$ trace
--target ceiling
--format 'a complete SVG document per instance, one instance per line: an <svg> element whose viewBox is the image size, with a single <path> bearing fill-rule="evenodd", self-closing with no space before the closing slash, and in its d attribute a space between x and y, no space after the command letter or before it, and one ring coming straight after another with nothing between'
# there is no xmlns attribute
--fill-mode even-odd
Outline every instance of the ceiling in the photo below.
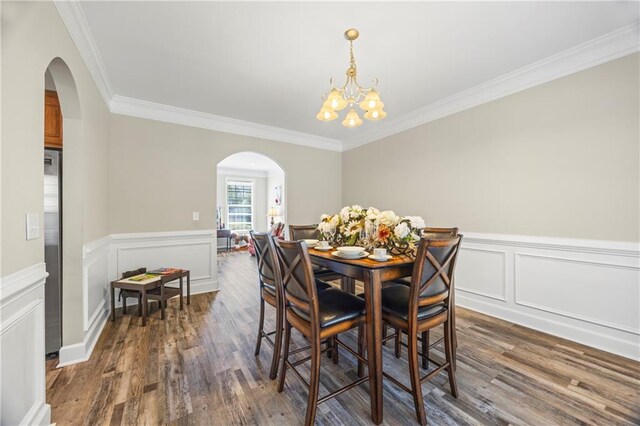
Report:
<svg viewBox="0 0 640 426"><path fill-rule="evenodd" d="M408 2L348 2L82 2L81 7L113 94L344 141L394 119L623 27L636 23L640 20L637 2ZM359 28L361 36L355 43L355 54L361 83L366 85L376 76L388 116L380 122L368 122L356 129L345 129L338 120L326 123L315 119L321 103L320 94L327 89L329 77L334 76L341 82L348 64L348 45L342 34L349 27Z"/></svg>
<svg viewBox="0 0 640 426"><path fill-rule="evenodd" d="M241 152L229 156L222 160L217 166L220 168L234 170L241 170L259 172L265 172L262 174L269 175L277 173L282 173L283 171L277 163L268 157L263 155L251 152Z"/></svg>

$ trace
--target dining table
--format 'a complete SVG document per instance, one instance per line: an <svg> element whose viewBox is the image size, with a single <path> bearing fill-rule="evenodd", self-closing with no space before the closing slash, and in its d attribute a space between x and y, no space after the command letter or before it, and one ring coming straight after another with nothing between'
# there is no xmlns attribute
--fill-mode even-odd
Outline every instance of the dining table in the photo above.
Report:
<svg viewBox="0 0 640 426"><path fill-rule="evenodd" d="M391 259L384 261L372 260L366 257L359 259L348 259L334 255L330 249L324 251L313 248L308 249L312 263L343 275L341 288L354 294L355 289L354 280L363 281L366 318L367 351L370 389L371 417L374 424L381 424L383 420L383 383L382 360L382 315L381 292L383 282L409 276L412 274L415 258L408 255L394 255Z"/></svg>

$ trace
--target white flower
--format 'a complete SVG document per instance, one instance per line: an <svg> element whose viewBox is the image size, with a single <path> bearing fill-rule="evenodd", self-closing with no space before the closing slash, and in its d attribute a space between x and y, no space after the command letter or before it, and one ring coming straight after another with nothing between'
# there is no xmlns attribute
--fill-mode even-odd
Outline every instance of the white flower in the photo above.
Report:
<svg viewBox="0 0 640 426"><path fill-rule="evenodd" d="M394 230L394 234L399 238L402 239L406 237L410 232L410 229L406 222L402 222L396 226Z"/></svg>
<svg viewBox="0 0 640 426"><path fill-rule="evenodd" d="M335 226L334 226L329 222L322 222L318 227L319 231L323 234L328 235L332 235L335 231Z"/></svg>
<svg viewBox="0 0 640 426"><path fill-rule="evenodd" d="M367 210L366 217L367 220L371 221L375 221L378 217L380 213L381 212L377 209L373 207L369 207Z"/></svg>
<svg viewBox="0 0 640 426"><path fill-rule="evenodd" d="M376 224L380 225L384 225L388 227L393 227L399 222L400 218L392 211L382 211L378 216L376 220Z"/></svg>
<svg viewBox="0 0 640 426"><path fill-rule="evenodd" d="M334 215L331 219L330 222L333 227L336 228L338 225L340 218L338 215Z"/></svg>
<svg viewBox="0 0 640 426"><path fill-rule="evenodd" d="M419 216L407 216L403 219L409 220L411 224L411 227L415 229L421 229L427 227L423 218Z"/></svg>
<svg viewBox="0 0 640 426"><path fill-rule="evenodd" d="M327 214L322 214L321 217L321 221L325 221L327 219L331 218L331 216Z"/></svg>
<svg viewBox="0 0 640 426"><path fill-rule="evenodd" d="M349 207L343 207L340 212L340 215L343 221L343 222L347 222L349 220L350 210L349 212Z"/></svg>

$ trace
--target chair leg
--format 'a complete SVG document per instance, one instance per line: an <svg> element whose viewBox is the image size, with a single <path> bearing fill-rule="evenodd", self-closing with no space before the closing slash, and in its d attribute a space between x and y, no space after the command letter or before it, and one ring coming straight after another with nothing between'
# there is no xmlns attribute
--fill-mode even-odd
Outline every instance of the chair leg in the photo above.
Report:
<svg viewBox="0 0 640 426"><path fill-rule="evenodd" d="M428 369L429 362L428 358L429 352L429 340L430 336L429 334L429 330L422 332L421 337L422 343L421 341L422 363L422 368L426 370L427 369Z"/></svg>
<svg viewBox="0 0 640 426"><path fill-rule="evenodd" d="M334 364L338 364L339 360L339 354L338 345L336 341L336 337L332 337L331 340L333 347L331 352L332 354L332 359Z"/></svg>
<svg viewBox="0 0 640 426"><path fill-rule="evenodd" d="M127 313L127 307L126 302L127 298L125 297L122 298L123 302L122 309L122 313L125 314Z"/></svg>
<svg viewBox="0 0 640 426"><path fill-rule="evenodd" d="M329 338L325 341L327 345L327 358L331 359L333 356L333 338Z"/></svg>
<svg viewBox="0 0 640 426"><path fill-rule="evenodd" d="M386 323L384 323L383 327L382 338L385 339L388 335L388 324ZM386 341L383 340L383 346L386 346Z"/></svg>
<svg viewBox="0 0 640 426"><path fill-rule="evenodd" d="M140 293L138 296L138 316L141 317L142 317L142 296Z"/></svg>
<svg viewBox="0 0 640 426"><path fill-rule="evenodd" d="M418 361L418 348L417 331L408 331L408 348L409 366L412 392L413 394L414 404L418 421L422 426L427 424L420 378L420 373Z"/></svg>
<svg viewBox="0 0 640 426"><path fill-rule="evenodd" d="M255 351L255 356L259 355L261 346L261 341L263 336L264 316L265 304L264 300L261 294L260 299L260 312L258 329L258 333Z"/></svg>
<svg viewBox="0 0 640 426"><path fill-rule="evenodd" d="M452 396L457 399L458 395L458 391L455 375L453 348L453 334L452 329L453 325L450 321L444 322L445 344L445 351L446 361L450 365L446 368L448 375Z"/></svg>
<svg viewBox="0 0 640 426"><path fill-rule="evenodd" d="M319 388L321 353L321 343L319 337L315 337L315 340L311 342L311 364L310 371L311 371L309 383L309 391L306 415L305 422L305 426L310 426L314 425L316 413Z"/></svg>
<svg viewBox="0 0 640 426"><path fill-rule="evenodd" d="M358 354L362 357L364 357L365 341L365 328L363 324L358 327L358 336L357 340L358 346ZM359 378L362 378L364 375L364 363L360 360L358 360L358 368L357 373Z"/></svg>
<svg viewBox="0 0 640 426"><path fill-rule="evenodd" d="M166 301L159 301L160 308L161 312L161 320L165 320L165 313Z"/></svg>
<svg viewBox="0 0 640 426"><path fill-rule="evenodd" d="M288 357L289 353L289 349L291 332L291 326L285 318L284 323L284 341L283 352L280 375L277 391L282 392L283 391L286 375Z"/></svg>
<svg viewBox="0 0 640 426"><path fill-rule="evenodd" d="M284 313L283 309L276 308L276 329L273 352L270 374L269 376L272 381L277 377L278 363L280 360L280 356L282 344L282 335L283 327Z"/></svg>
<svg viewBox="0 0 640 426"><path fill-rule="evenodd" d="M396 358L400 358L401 356L402 349L401 344L402 334L402 330L400 329L395 329L396 334L395 341L395 354Z"/></svg>
<svg viewBox="0 0 640 426"><path fill-rule="evenodd" d="M454 372L457 367L457 351L458 345L456 327L456 323L455 306L453 306L450 313L451 322L452 344L452 361Z"/></svg>

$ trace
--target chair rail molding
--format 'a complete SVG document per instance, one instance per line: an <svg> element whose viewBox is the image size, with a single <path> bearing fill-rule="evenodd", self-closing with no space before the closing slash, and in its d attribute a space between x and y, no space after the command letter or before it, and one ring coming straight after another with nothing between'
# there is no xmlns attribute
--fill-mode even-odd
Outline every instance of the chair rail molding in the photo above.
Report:
<svg viewBox="0 0 640 426"><path fill-rule="evenodd" d="M640 243L477 233L465 233L456 275L456 304L461 306L544 332L640 361L640 310L637 305L640 298Z"/></svg>
<svg viewBox="0 0 640 426"><path fill-rule="evenodd" d="M51 409L45 398L46 385L45 372L45 335L44 286L47 275L44 263L38 263L0 279L0 374L1 378L0 409L3 424L49 425L51 417Z"/></svg>
<svg viewBox="0 0 640 426"><path fill-rule="evenodd" d="M191 270L191 295L218 290L216 259L216 243L215 230L180 231L112 234L85 244L83 248L83 318L84 338L82 342L63 346L60 351L60 367L88 360L108 318L110 307L110 282L118 278L123 271L145 267L152 269L160 267L180 267ZM120 307L122 302L117 301L115 306Z"/></svg>

